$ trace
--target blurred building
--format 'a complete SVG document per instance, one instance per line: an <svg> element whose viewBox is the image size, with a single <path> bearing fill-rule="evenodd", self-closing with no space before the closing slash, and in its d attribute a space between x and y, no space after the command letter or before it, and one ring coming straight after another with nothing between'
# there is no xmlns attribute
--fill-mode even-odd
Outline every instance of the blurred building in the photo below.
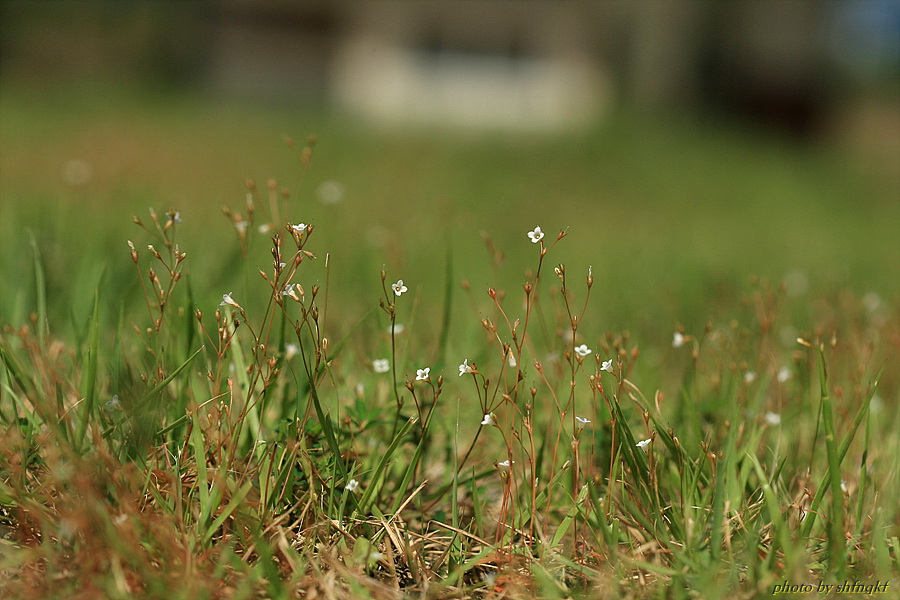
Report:
<svg viewBox="0 0 900 600"><path fill-rule="evenodd" d="M123 79L151 79L201 85L217 93L285 103L329 101L379 123L428 122L459 126L553 131L581 126L603 115L610 103L625 103L658 109L713 110L744 117L801 137L821 131L845 91L882 87L895 94L900 68L900 3L888 0L813 2L794 0L721 0L713 2L550 0L379 0L210 0L193 2L70 0L47 2L8 0L0 5L3 34L0 43L0 75L76 79L91 72Z"/></svg>
<svg viewBox="0 0 900 600"><path fill-rule="evenodd" d="M650 0L638 3L538 0L343 1L220 0L214 4L218 22L211 52L210 81L214 87L238 93L328 97L346 108L380 123L435 122L458 126L548 129L577 127L599 117L613 101L655 108L697 108L732 113L804 138L821 130L848 71L854 71L852 56L871 46L868 67L870 79L899 74L900 4L891 1L818 3L796 0L723 0L716 2L677 2ZM875 37L881 46L865 43ZM877 37L872 20L880 23Z"/></svg>
<svg viewBox="0 0 900 600"><path fill-rule="evenodd" d="M424 122L459 126L543 130L582 125L595 119L611 98L607 71L599 52L594 5L585 2L559 3L536 0L470 0L418 2L335 2L308 0L298 3L221 1L218 40L212 55L212 85L240 93L288 93L314 95L324 92L344 108L381 123ZM265 63L267 70L253 69Z"/></svg>

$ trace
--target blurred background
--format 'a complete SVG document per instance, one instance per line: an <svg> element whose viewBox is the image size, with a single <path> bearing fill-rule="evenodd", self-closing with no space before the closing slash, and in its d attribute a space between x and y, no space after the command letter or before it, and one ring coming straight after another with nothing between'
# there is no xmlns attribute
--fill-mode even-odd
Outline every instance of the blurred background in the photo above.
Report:
<svg viewBox="0 0 900 600"><path fill-rule="evenodd" d="M540 224L551 240L563 228L569 234L548 259L582 276L593 266L597 331L631 329L664 341L678 322L697 328L718 309L736 304L754 276L785 283L788 297L837 296L847 291L890 303L900 291L900 3L893 1L560 2L551 0L439 0L423 2L295 0L119 1L4 1L0 6L0 198L4 320L22 319L30 305L29 279L25 230L34 232L50 273L52 300L79 315L91 300L71 295L73 281L95 281L104 267L115 281L135 280L124 240L144 242L130 217L175 207L182 213L182 248L189 252L194 284L207 303L234 287L235 230L219 209L243 210L249 179L265 198L269 179L289 189L298 205L289 219L316 224L317 253L331 252L331 287L367 307L378 301L382 265L392 281L402 277L425 306L442 298L448 253L453 256L452 281L470 280L478 295L489 285L519 286L524 269L536 267L536 252L524 234ZM317 141L311 166L303 173L297 154L311 133ZM260 267L266 266L267 234L255 240ZM116 287L118 294L138 293L136 283ZM430 307L417 318L431 328Z"/></svg>

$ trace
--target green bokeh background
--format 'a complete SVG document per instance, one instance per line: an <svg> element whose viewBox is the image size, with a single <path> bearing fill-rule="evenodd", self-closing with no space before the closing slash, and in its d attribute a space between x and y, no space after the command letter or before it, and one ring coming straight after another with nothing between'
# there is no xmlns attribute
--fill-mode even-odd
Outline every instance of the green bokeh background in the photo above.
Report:
<svg viewBox="0 0 900 600"><path fill-rule="evenodd" d="M842 290L894 299L898 292L900 207L894 182L828 147L806 145L720 121L619 112L583 133L533 138L509 134L478 136L445 129L382 131L321 108L295 110L182 95L6 89L2 96L2 269L10 285L0 301L4 321L21 322L33 307L32 265L25 231L34 231L46 263L53 314L85 311L101 268L106 268L112 297L134 300L137 284L125 241L150 242L130 221L134 214L146 219L148 207L180 210L184 220L179 235L197 297L208 304L243 281L243 268L235 263L236 236L220 207L243 210L247 178L256 181L263 198L269 178L292 190L297 208L291 219L316 224L313 246L321 258L330 253L332 303L349 318L370 306L380 294L379 271L385 267L391 280L403 278L421 301L420 320L430 322L442 302L448 251L453 255L453 283L469 280L477 296L489 286L518 289L525 270L537 266L537 249L524 234L539 224L549 236L563 229L569 234L548 256L549 266L565 263L574 281L582 281L590 265L596 278L590 317L599 331L628 329L668 338L677 321L693 328L737 302L752 277L799 282L797 299L833 294ZM317 136L312 165L301 179L298 154L283 141L289 135L301 146L309 133ZM73 158L91 165L90 181L80 185L65 184L61 172ZM315 193L324 180L337 180L346 188L342 203L324 206ZM267 267L267 236L256 235L249 267ZM496 273L481 234L485 232L506 258Z"/></svg>

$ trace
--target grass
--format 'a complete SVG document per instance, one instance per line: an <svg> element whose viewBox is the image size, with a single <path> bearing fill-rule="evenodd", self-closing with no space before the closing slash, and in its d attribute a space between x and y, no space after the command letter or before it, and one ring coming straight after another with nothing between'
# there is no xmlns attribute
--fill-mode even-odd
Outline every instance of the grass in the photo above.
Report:
<svg viewBox="0 0 900 600"><path fill-rule="evenodd" d="M311 130L297 115L181 100L162 105L120 99L72 100L72 108L21 93L4 95L2 261L5 281L22 282L0 297L0 430L0 591L15 598L516 598L752 598L805 585L898 583L898 328L894 188L822 150L807 151L713 124L645 123L634 114L580 136L536 140L372 132L327 113L315 114L317 141L272 144L279 126ZM95 165L89 182L65 185L55 173L73 157ZM325 180L341 180L346 196L338 205L314 201ZM534 244L526 234L538 223L545 236ZM274 184L246 174L272 169Z"/></svg>

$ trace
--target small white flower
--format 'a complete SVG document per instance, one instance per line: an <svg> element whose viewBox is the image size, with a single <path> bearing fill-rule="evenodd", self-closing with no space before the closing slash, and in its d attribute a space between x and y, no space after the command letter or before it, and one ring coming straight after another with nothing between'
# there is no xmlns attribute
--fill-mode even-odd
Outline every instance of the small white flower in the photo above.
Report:
<svg viewBox="0 0 900 600"><path fill-rule="evenodd" d="M781 422L781 418L780 414L771 411L767 411L764 416L766 423L772 426L778 426Z"/></svg>
<svg viewBox="0 0 900 600"><path fill-rule="evenodd" d="M400 296L408 290L407 286L405 286L403 280L401 279L395 283L390 286L394 292L396 296Z"/></svg>
<svg viewBox="0 0 900 600"><path fill-rule="evenodd" d="M527 236L531 239L532 243L538 243L544 236L544 234L538 225L534 230L527 233Z"/></svg>
<svg viewBox="0 0 900 600"><path fill-rule="evenodd" d="M235 228L239 234L245 234L249 226L249 221L237 221L233 223Z"/></svg>
<svg viewBox="0 0 900 600"><path fill-rule="evenodd" d="M290 360L294 357L299 354L300 348L298 344L294 343L290 343L285 346L285 352L284 356L285 360Z"/></svg>
<svg viewBox="0 0 900 600"><path fill-rule="evenodd" d="M105 409L110 412L116 411L121 409L121 403L117 394L114 394L110 400L105 403Z"/></svg>
<svg viewBox="0 0 900 600"><path fill-rule="evenodd" d="M179 211L175 211L167 213L168 219L168 224L177 223L175 224L182 223L182 219Z"/></svg>
<svg viewBox="0 0 900 600"><path fill-rule="evenodd" d="M613 359L610 359L603 361L601 365L601 370L606 371L612 373L613 371Z"/></svg>
<svg viewBox="0 0 900 600"><path fill-rule="evenodd" d="M485 414L481 423L481 425L485 426L496 425L495 421L494 420L492 412L491 414Z"/></svg>
<svg viewBox="0 0 900 600"><path fill-rule="evenodd" d="M470 374L474 372L474 371L470 365L469 366L467 358L459 367L459 371L458 375L461 376L465 374Z"/></svg>
<svg viewBox="0 0 900 600"><path fill-rule="evenodd" d="M575 420L579 423L578 424L579 429L584 428L584 426L592 422L591 421L591 420L584 418L575 416Z"/></svg>
<svg viewBox="0 0 900 600"><path fill-rule="evenodd" d="M512 350L512 348L511 347L508 353L508 364L511 368L515 368L517 366L517 362L516 357Z"/></svg>
<svg viewBox="0 0 900 600"><path fill-rule="evenodd" d="M848 488L845 480L842 479L840 482L840 487L843 492L846 493L848 492Z"/></svg>
<svg viewBox="0 0 900 600"><path fill-rule="evenodd" d="M755 372L751 371L747 371L744 375L743 380L744 378L744 383L748 385L752 384L757 378L757 376Z"/></svg>
<svg viewBox="0 0 900 600"><path fill-rule="evenodd" d="M402 324L392 324L394 325L389 325L387 329L387 333L400 334L405 331L405 326Z"/></svg>
<svg viewBox="0 0 900 600"><path fill-rule="evenodd" d="M390 363L388 359L374 359L372 364L373 368L376 373L387 373L390 369Z"/></svg>
<svg viewBox="0 0 900 600"><path fill-rule="evenodd" d="M261 234L266 234L270 233L273 229L273 226L270 224L263 224L258 227L258 232Z"/></svg>
<svg viewBox="0 0 900 600"><path fill-rule="evenodd" d="M430 367L427 367L423 369L418 369L417 372L416 380L427 381L429 378Z"/></svg>
<svg viewBox="0 0 900 600"><path fill-rule="evenodd" d="M223 294L223 301L218 306L223 306L227 305L236 308L241 309L240 305L235 301L233 300L232 295L231 297L232 292L226 293L228 294Z"/></svg>
<svg viewBox="0 0 900 600"><path fill-rule="evenodd" d="M787 381L791 378L791 372L789 368L785 367L781 367L777 374L777 378L778 382L783 383Z"/></svg>
<svg viewBox="0 0 900 600"><path fill-rule="evenodd" d="M584 344L581 345L576 347L575 346L574 350L578 355L583 357L588 356L593 351Z"/></svg>
<svg viewBox="0 0 900 600"><path fill-rule="evenodd" d="M301 299L299 293L298 293L300 289L299 284L294 283L286 285L284 290L281 293L282 296L286 296L291 298L299 302Z"/></svg>
<svg viewBox="0 0 900 600"><path fill-rule="evenodd" d="M649 445L651 442L651 438L647 438L649 439L642 440L636 443L636 447L638 447L642 449L646 449Z"/></svg>
<svg viewBox="0 0 900 600"><path fill-rule="evenodd" d="M299 224L291 225L291 229L296 233L301 235L305 232L307 228L307 224L303 223L297 223Z"/></svg>
<svg viewBox="0 0 900 600"><path fill-rule="evenodd" d="M498 467L505 468L511 467L510 466L510 462L508 459L497 463ZM512 461L512 464L515 464L516 461Z"/></svg>
<svg viewBox="0 0 900 600"><path fill-rule="evenodd" d="M685 344L686 340L685 336L681 333L676 331L673 336L672 347L675 348L680 348Z"/></svg>
<svg viewBox="0 0 900 600"><path fill-rule="evenodd" d="M351 492L355 491L358 487L359 486L359 482L358 481L354 479L350 479L345 488L347 491Z"/></svg>

